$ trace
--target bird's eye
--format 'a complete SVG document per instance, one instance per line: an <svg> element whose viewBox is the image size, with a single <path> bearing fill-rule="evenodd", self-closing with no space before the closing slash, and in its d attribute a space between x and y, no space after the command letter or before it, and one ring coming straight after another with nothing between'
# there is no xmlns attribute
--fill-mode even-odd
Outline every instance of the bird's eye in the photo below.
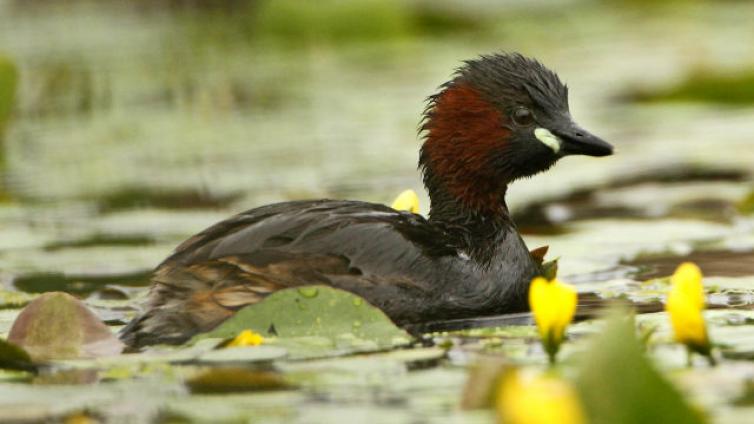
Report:
<svg viewBox="0 0 754 424"><path fill-rule="evenodd" d="M527 126L531 125L534 121L534 117L530 110L524 107L519 107L513 112L512 116L514 123L520 126Z"/></svg>

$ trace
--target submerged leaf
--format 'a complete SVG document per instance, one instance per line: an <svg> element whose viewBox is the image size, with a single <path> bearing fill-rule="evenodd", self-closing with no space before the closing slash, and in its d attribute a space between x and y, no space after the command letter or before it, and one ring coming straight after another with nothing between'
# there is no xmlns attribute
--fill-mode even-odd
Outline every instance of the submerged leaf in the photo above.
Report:
<svg viewBox="0 0 754 424"><path fill-rule="evenodd" d="M42 295L25 307L16 319L9 333L8 340L24 348L35 361L58 359L89 358L102 356L115 355L121 352L123 345L103 322L79 300L68 294L60 292L50 292Z"/></svg>
<svg viewBox="0 0 754 424"><path fill-rule="evenodd" d="M675 423L703 423L704 421L690 406L677 389L660 374L645 356L640 342L636 337L633 318L626 318L627 312L619 308L609 317L605 327L589 349L582 355L577 387L581 394L588 420L591 424Z"/></svg>

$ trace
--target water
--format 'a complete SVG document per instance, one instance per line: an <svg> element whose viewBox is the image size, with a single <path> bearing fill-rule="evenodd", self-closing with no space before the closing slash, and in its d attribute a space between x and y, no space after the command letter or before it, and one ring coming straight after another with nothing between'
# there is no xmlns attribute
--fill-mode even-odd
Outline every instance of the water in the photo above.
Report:
<svg viewBox="0 0 754 424"><path fill-rule="evenodd" d="M408 15L399 26L339 35L295 41L296 34L251 35L245 19L210 10L94 2L41 2L35 6L0 0L0 53L12 59L21 75L16 111L4 137L5 165L0 208L0 335L5 335L19 307L9 294L65 290L84 298L110 324L121 325L136 313L151 271L182 239L231 214L266 203L300 198L349 198L387 203L404 188L417 190L424 214L428 205L416 167L420 139L415 134L424 99L445 81L461 60L504 48L534 55L558 72L570 86L571 110L577 122L617 146L617 155L607 158L567 158L547 173L512 185L508 199L530 248L550 244L549 258L560 257L560 277L580 288L583 319L592 316L602 303L616 299L641 304L640 312L658 311L664 287L638 281L668 275L680 260L696 260L718 288L710 302L719 306L752 307L754 220L741 205L752 190L754 105L626 101L638 90L664 90L697 71L749 72L754 51L754 7L744 2L677 4L672 9L646 10L578 2L520 8L476 2L464 12L475 24L461 30L463 19L451 16L452 29L426 30L429 13ZM465 374L456 367L438 366L425 373L408 373L392 359L361 364L369 372L325 373L311 365L320 379L365 384L354 393L342 394L326 384L302 394L262 394L257 403L278 418L306 404L313 422L347 406L354 416L368 404L373 413L400 419L419 416L485 421L490 418L453 409ZM507 329L489 348L475 335L455 334L466 343L453 354L463 359L485 349L527 356L531 340ZM157 370L148 375L162 385L136 388L155 395L148 405L157 410L166 396L184 393L179 371ZM171 402L169 409L192 417L229 416L248 407L249 397L213 403L220 416L197 410L185 396ZM531 321L524 315L437 323L426 332L497 325L515 329ZM401 407L385 408L376 397L395 400ZM370 376L385 374L377 383L363 383ZM338 361L320 366L343 369Z"/></svg>

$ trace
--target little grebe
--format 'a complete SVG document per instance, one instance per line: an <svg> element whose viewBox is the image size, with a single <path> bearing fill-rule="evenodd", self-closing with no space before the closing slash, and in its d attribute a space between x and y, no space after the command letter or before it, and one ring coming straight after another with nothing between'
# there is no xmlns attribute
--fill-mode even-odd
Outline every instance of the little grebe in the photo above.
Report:
<svg viewBox="0 0 754 424"><path fill-rule="evenodd" d="M421 127L424 139L418 163L431 201L428 219L414 213L394 210L381 204L356 201L320 200L286 202L256 208L222 221L183 242L154 272L146 312L132 321L122 332L122 339L131 346L183 342L196 333L212 329L242 307L261 301L270 293L285 288L316 284L334 286L360 295L400 324L527 310L526 296L531 279L541 273L540 260L529 252L512 221L504 199L509 182L547 170L562 156L577 154L596 156L610 155L613 147L576 125L569 114L568 91L557 75L535 60L516 54L494 54L467 61L439 91L428 100Z"/></svg>

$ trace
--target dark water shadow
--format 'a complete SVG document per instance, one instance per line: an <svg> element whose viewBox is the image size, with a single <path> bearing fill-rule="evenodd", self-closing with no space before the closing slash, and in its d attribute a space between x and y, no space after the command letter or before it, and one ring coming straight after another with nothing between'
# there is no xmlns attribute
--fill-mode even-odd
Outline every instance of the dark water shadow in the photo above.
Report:
<svg viewBox="0 0 754 424"><path fill-rule="evenodd" d="M510 326L535 325L533 315L529 312L517 313L449 320L436 321L404 327L413 334L466 330L480 328ZM664 307L661 302L646 302L638 303L623 299L604 299L593 293L579 293L578 306L574 321L581 321L597 317L608 307L618 305L629 306L638 313L650 313L662 311Z"/></svg>
<svg viewBox="0 0 754 424"><path fill-rule="evenodd" d="M695 262L701 269L705 276L733 277L754 276L754 251L739 252L718 250L716 251L704 251L694 252L685 256L674 256L670 255L646 257L623 263L638 268L635 278L644 279L650 279L670 276L679 264L686 261Z"/></svg>
<svg viewBox="0 0 754 424"><path fill-rule="evenodd" d="M222 208L228 206L242 197L242 193L219 194L204 190L192 188L131 187L127 187L102 196L96 199L101 211L106 212L150 207L168 209L193 209Z"/></svg>
<svg viewBox="0 0 754 424"><path fill-rule="evenodd" d="M140 235L136 234L132 235L96 234L80 239L55 241L44 246L44 250L49 251L54 251L69 248L104 247L117 246L146 246L155 244L157 240L153 237L148 235Z"/></svg>
<svg viewBox="0 0 754 424"><path fill-rule="evenodd" d="M564 234L569 231L565 223L583 220L609 218L653 219L658 217L651 214L645 209L635 208L619 205L614 206L599 204L596 199L599 192L651 183L667 185L700 182L741 182L750 179L750 173L744 170L732 169L703 168L687 165L681 165L673 167L660 169L649 169L639 174L613 180L600 185L589 187L560 196L543 199L532 203L514 212L514 219L521 233L536 235L555 235ZM682 204L674 205L660 218L669 216L719 221L727 221L735 210L735 205L725 203L716 199L698 199ZM559 213L552 213L552 208L557 206ZM647 207L651 206L651 202L647 201Z"/></svg>
<svg viewBox="0 0 754 424"><path fill-rule="evenodd" d="M11 282L15 288L21 291L29 293L40 293L54 291L61 291L80 296L86 296L98 291L107 289L113 286L136 287L145 287L149 285L152 269L129 273L100 275L70 275L62 273L31 273L18 276Z"/></svg>

